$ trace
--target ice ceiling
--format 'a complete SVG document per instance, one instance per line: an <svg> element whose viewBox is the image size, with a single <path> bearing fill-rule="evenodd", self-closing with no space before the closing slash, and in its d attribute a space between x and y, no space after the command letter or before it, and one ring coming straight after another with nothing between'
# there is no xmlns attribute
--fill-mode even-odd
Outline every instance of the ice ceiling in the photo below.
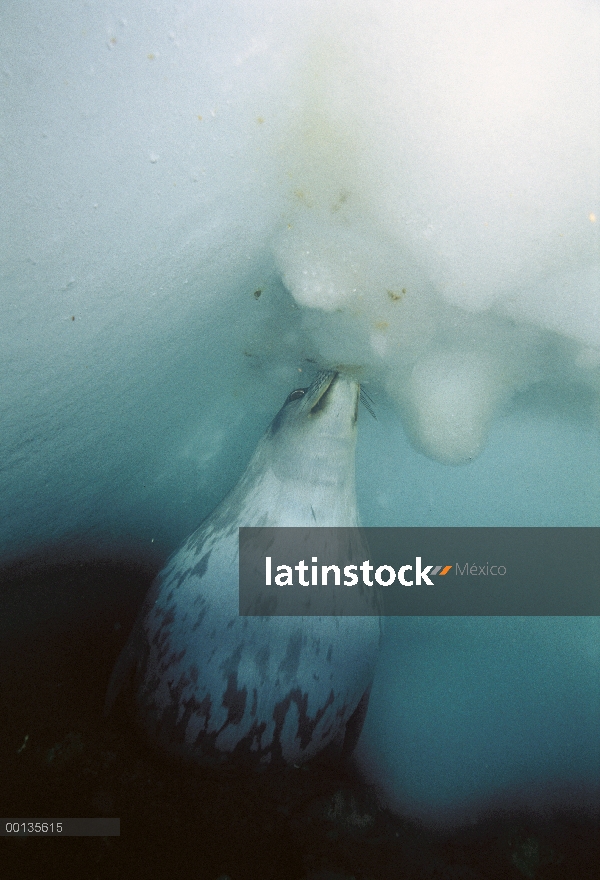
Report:
<svg viewBox="0 0 600 880"><path fill-rule="evenodd" d="M481 453L497 416L508 411L516 397L543 388L549 402L575 398L587 430L597 418L600 387L600 281L599 256L600 8L587 0L354 2L332 4L253 2L71 2L5 4L0 12L1 106L1 321L0 553L5 560L73 534L110 547L130 534L169 549L208 512L239 472L253 445L289 390L317 365L343 365L354 370L419 451L445 464L470 463Z"/></svg>

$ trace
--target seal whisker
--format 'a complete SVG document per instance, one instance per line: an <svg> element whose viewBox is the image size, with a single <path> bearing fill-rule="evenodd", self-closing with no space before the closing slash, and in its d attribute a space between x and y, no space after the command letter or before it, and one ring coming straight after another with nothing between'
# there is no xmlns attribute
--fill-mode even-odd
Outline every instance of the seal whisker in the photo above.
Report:
<svg viewBox="0 0 600 880"><path fill-rule="evenodd" d="M364 389L361 385L360 387L359 396L361 402L372 417L377 421L377 417L374 408L374 403L372 399Z"/></svg>

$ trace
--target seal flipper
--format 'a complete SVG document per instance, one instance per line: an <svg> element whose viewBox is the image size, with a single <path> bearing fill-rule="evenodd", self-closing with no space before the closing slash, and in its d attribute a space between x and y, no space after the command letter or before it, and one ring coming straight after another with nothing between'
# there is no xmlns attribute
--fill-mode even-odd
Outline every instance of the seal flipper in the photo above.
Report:
<svg viewBox="0 0 600 880"><path fill-rule="evenodd" d="M137 670L138 664L144 649L144 638L143 619L140 614L133 628L128 640L124 646L115 664L108 684L103 712L105 718L109 715L119 694L127 687Z"/></svg>
<svg viewBox="0 0 600 880"><path fill-rule="evenodd" d="M353 713L347 721L342 749L342 757L345 761L350 758L358 742L366 718L369 702L372 685L371 683L364 693Z"/></svg>

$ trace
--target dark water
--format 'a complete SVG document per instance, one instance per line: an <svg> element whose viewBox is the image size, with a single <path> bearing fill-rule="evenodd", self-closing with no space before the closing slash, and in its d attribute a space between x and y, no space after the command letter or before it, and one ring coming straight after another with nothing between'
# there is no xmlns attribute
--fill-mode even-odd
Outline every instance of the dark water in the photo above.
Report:
<svg viewBox="0 0 600 880"><path fill-rule="evenodd" d="M121 705L109 720L102 719L102 706L109 673L154 573L126 563L90 563L48 567L31 572L16 566L2 576L0 711L0 814L10 818L121 817L120 838L0 839L0 878L88 878L155 877L246 880L289 878L376 880L406 878L417 880L597 880L600 876L600 838L595 822L571 815L528 816L505 813L451 833L435 834L380 807L375 790L366 786L353 768L315 764L276 775L207 771L172 763L149 748Z"/></svg>

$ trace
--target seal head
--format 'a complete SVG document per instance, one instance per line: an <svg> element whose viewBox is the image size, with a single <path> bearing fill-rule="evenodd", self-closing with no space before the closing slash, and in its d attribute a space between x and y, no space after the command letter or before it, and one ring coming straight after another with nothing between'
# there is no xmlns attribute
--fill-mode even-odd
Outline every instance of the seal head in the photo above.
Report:
<svg viewBox="0 0 600 880"><path fill-rule="evenodd" d="M238 611L238 529L243 526L357 526L354 468L359 385L347 376L332 371L320 373L310 387L292 392L264 435L237 485L172 557L153 583L132 634L114 669L107 695L107 709L134 669L137 713L151 738L171 753L208 764L231 760L254 766L279 766L306 761L329 746L351 749L365 713L382 631L378 616L316 617L240 617ZM365 592L362 614L372 613L378 598Z"/></svg>

